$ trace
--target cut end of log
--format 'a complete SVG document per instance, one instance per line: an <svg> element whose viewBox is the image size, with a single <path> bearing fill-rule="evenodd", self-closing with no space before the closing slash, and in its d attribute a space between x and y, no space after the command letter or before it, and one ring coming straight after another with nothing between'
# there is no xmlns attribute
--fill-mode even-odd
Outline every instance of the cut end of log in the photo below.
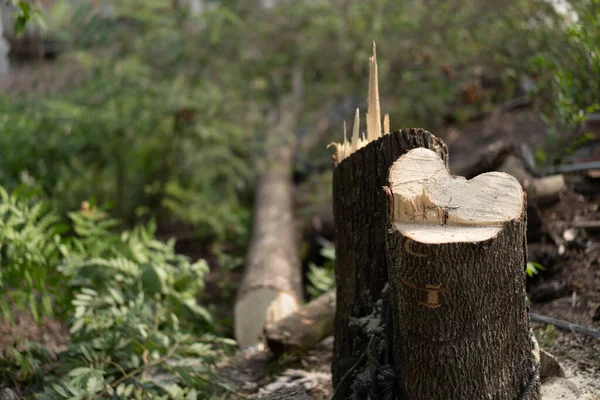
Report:
<svg viewBox="0 0 600 400"><path fill-rule="evenodd" d="M354 120L353 133L350 143L344 133L344 139L342 143L334 142L330 143L328 147L333 146L337 149L334 158L335 162L339 163L357 150L378 139L384 134L390 134L390 122L388 113L385 117L382 128L379 92L378 75L375 43L373 43L373 54L369 59L369 68L368 109L366 115L367 134L359 138L360 124L359 111L357 108Z"/></svg>
<svg viewBox="0 0 600 400"><path fill-rule="evenodd" d="M234 312L234 324L235 338L240 347L251 346L259 342L265 325L274 323L286 317L299 309L300 305L297 298L288 293L275 290L267 287L263 287L249 292L236 302Z"/></svg>
<svg viewBox="0 0 600 400"><path fill-rule="evenodd" d="M433 151L423 148L416 148L401 156L390 168L388 193L391 203L391 216L393 226L404 235L418 242L425 243L477 242L487 240L497 235L508 222L518 219L522 215L524 204L524 193L519 181L510 175L498 172L492 172L479 175L470 180L450 174L443 160Z"/></svg>

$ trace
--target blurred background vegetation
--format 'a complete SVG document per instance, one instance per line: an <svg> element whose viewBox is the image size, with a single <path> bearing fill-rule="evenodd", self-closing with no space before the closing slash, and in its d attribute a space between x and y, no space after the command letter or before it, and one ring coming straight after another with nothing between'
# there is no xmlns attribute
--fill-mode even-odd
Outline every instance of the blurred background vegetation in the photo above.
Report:
<svg viewBox="0 0 600 400"><path fill-rule="evenodd" d="M301 138L311 142L312 129L324 118L330 123L321 141L325 143L341 135L341 121L351 115L355 107L363 105L367 60L373 40L378 42L382 108L389 111L393 127L419 126L443 136L442 128L452 122L465 122L512 98L538 92L534 99L550 123L555 140L577 127L585 115L598 109L598 12L598 2L589 0L570 2L578 21L558 12L550 1L479 2L475 1L310 1L304 2L202 1L197 11L186 1L65 1L44 2L44 29L36 33L38 57L59 55L52 68L59 71L42 82L33 71L23 91L16 85L2 98L0 180L8 190L21 185L37 189L64 214L92 196L101 205L111 205L111 213L130 224L155 215L165 222L177 221L192 224L200 236L229 240L246 236L252 192L252 161L259 153L267 114L290 89L288 77L297 62L303 66L305 86ZM326 163L327 158L315 151L299 155L299 159Z"/></svg>
<svg viewBox="0 0 600 400"><path fill-rule="evenodd" d="M223 280L231 279L231 270L237 268L249 237L256 161L260 158L269 114L291 90L293 69L302 66L304 85L295 169L297 180L329 170L331 157L325 144L341 138L343 120L349 120L357 106L364 110L371 42L377 42L382 109L390 114L393 129L418 126L444 137L447 127L476 119L516 98L531 102L547 123L546 142L539 143L538 162L559 163L567 146L593 139L580 128L585 115L600 110L600 0L549 1L409 0L169 0L49 0L31 3L16 0L15 15L2 8L5 34L12 46L10 71L3 73L0 100L0 185L5 188L0 235L3 314L10 315L12 303L34 314L38 320L51 314L68 323L74 344L62 355L82 369L45 379L38 359L22 347L7 356L0 368L16 368L24 382L35 377L51 399L75 386L78 394L151 389L114 380L138 368L144 355L155 352L155 361L174 354L173 343L191 343L188 334L201 335L218 331L207 311L188 299L202 297L203 286L182 287L182 279L204 279L206 264L194 264L154 241L156 223L159 237L190 235L209 249L199 254L224 268ZM193 399L192 387L206 389L206 370L185 373L172 366L164 367L179 380L153 389L175 398L177 390ZM143 321L131 321L127 311L102 325L83 315L104 315L107 307L144 307L144 299L154 299L141 314ZM332 285L331 276L311 264L308 278L314 281L308 292L316 295ZM177 347L181 358L200 352L209 364L215 357L208 355L216 339L209 337L202 348ZM111 353L110 345L124 339L128 354L136 354L137 360ZM101 330L112 334L110 343L91 343L90 335ZM320 186L311 197L317 203L329 195L328 186ZM89 265L103 265L111 272L91 278ZM177 322L191 312L202 322L198 325ZM327 270L332 270L332 249L326 250ZM164 325L167 336L155 337L142 331L159 332ZM61 381L53 390L42 383ZM144 286L133 284L144 275ZM158 309L159 322L151 320Z"/></svg>

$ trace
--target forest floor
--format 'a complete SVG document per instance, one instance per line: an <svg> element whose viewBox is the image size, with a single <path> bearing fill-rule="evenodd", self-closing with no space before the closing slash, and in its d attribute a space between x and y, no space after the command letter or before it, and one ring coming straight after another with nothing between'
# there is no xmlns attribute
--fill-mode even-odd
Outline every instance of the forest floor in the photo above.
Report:
<svg viewBox="0 0 600 400"><path fill-rule="evenodd" d="M596 193L583 195L568 188L554 204L539 208L539 236L529 242L529 259L543 265L547 269L527 282L532 312L600 330L600 227L572 228L575 221L600 221L600 181L595 178ZM284 398L268 396L284 388L299 391L287 398L331 399L333 392L330 369L332 360L333 338L329 337L312 350L304 354L287 356L277 359L261 346L243 350L221 367L221 372L238 389L232 398ZM554 377L543 383L543 398L551 400L564 399L600 400L600 339L573 332L563 331L538 323L533 323L540 346L555 355L564 372L563 377ZM507 140L517 144L525 143L532 148L545 140L545 125L533 112L526 109L491 115L461 127L449 127L445 136L450 149L451 170L458 169L489 144L499 140ZM211 256L206 244L196 243L186 235L178 243L178 249L194 258L206 257L212 267L206 283L206 295L202 302L210 304L221 324L223 334L231 335L231 314L236 282L240 279L241 269L226 271L220 269L216 259ZM38 341L56 351L63 349L68 341L68 331L58 321L46 320L39 326L25 314L17 313L14 326L0 325L0 351L6 348L17 338ZM311 190L320 194L317 202L312 201L311 208L298 210L298 215L307 220L330 207L329 189L330 179L324 178ZM302 192L302 197L310 196Z"/></svg>

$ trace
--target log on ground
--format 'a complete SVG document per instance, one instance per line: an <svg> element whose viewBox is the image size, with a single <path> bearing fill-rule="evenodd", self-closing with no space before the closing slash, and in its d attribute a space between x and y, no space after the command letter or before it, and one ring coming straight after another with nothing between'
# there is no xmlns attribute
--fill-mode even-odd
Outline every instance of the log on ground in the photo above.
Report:
<svg viewBox="0 0 600 400"><path fill-rule="evenodd" d="M265 325L281 319L298 310L302 300L301 271L301 263L297 245L296 230L293 211L292 170L296 125L299 112L299 107L292 97L282 101L274 122L268 133L265 148L264 164L259 166L260 173L255 201L255 214L252 238L247 255L246 269L238 290L234 310L234 331L237 342L242 347L256 344L260 340Z"/></svg>
<svg viewBox="0 0 600 400"><path fill-rule="evenodd" d="M280 355L284 353L302 352L311 349L321 341L333 333L333 324L335 313L335 291L333 290L320 296L301 308L296 312L281 320L265 328L265 337L268 346L275 355Z"/></svg>

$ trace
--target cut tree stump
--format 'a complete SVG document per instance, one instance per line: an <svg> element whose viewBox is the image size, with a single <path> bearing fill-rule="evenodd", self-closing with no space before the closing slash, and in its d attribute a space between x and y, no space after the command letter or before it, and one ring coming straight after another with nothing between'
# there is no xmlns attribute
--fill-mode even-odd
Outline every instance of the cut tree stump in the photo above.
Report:
<svg viewBox="0 0 600 400"><path fill-rule="evenodd" d="M350 142L344 137L344 143L334 143L337 150L334 159L336 163L333 172L333 203L336 244L336 298L337 304L334 328L334 353L332 367L332 375L336 398L345 399L351 395L352 378L359 364L363 363L368 346L372 339L371 332L362 326L361 321L370 316L382 298L382 292L388 281L388 259L384 242L388 231L388 213L386 196L382 189L388 183L388 170L397 158L412 149L422 147L432 149L447 163L447 147L443 141L421 129L407 129L390 133L381 130L389 130L389 118L381 125L378 98L376 60L375 53L370 61L369 96L367 118L367 136L359 136L360 119L357 110Z"/></svg>
<svg viewBox="0 0 600 400"><path fill-rule="evenodd" d="M336 166L333 173L333 198L336 244L336 262L337 306L335 322L334 362L332 368L334 388L338 385L345 374L359 359L366 349L370 339L369 335L351 321L371 315L376 302L382 297L382 291L388 280L388 260L385 250L385 239L388 228L388 216L386 196L382 189L387 183L387 172L394 161L401 155L414 148L423 147L435 150L442 158L446 158L447 148L441 140L423 130L417 129L407 129L386 135L357 151ZM345 398L349 391L351 382L343 382L340 388L340 398Z"/></svg>
<svg viewBox="0 0 600 400"><path fill-rule="evenodd" d="M358 135L358 113L355 120L351 141L337 142L333 178L333 200L336 237L336 265L337 301L333 371L334 399L494 399L539 400L539 348L530 328L525 289L526 243L526 195L519 182L508 174L492 172L469 179L451 176L448 170L446 145L430 133L415 128L388 134L381 132L375 53L371 60L366 137ZM386 120L384 131L390 130Z"/></svg>
<svg viewBox="0 0 600 400"><path fill-rule="evenodd" d="M389 180L390 223L392 231L387 240L387 251L390 281L394 339L393 364L402 375L402 386L410 399L539 399L539 351L530 327L525 289L526 241L525 194L519 182L509 174L494 172L480 175L470 180L450 175L443 160L433 151L425 149L415 149L400 157L390 169Z"/></svg>

